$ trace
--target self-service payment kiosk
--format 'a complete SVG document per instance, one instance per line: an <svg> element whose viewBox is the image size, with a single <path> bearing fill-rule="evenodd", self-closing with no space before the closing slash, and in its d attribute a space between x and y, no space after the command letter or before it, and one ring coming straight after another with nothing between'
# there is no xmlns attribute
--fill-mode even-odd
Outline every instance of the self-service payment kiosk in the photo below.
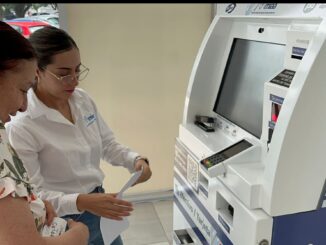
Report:
<svg viewBox="0 0 326 245"><path fill-rule="evenodd" d="M175 143L173 244L254 245L326 245L326 187L325 183L326 169L326 24L326 4L265 4L218 4L217 13L208 30L200 47L191 72L185 103L183 120L179 127L179 133ZM194 121L200 116L214 119L213 130L207 130Z"/></svg>

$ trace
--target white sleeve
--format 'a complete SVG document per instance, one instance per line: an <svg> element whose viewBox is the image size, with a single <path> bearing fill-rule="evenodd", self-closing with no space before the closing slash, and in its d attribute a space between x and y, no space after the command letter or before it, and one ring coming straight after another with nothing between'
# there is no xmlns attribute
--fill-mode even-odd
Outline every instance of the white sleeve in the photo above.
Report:
<svg viewBox="0 0 326 245"><path fill-rule="evenodd" d="M81 213L77 208L76 204L76 200L79 194L79 193L70 194L66 194L62 192L48 190L43 187L44 180L41 172L40 163L38 159L38 153L42 147L39 144L31 134L25 130L17 126L11 124L6 126L6 130L11 144L16 151L18 155L22 161L27 172L31 182L35 188L35 191L39 197L44 200L48 200L53 205L58 216L63 216L68 214L72 214Z"/></svg>
<svg viewBox="0 0 326 245"><path fill-rule="evenodd" d="M122 166L128 169L130 173L135 172L134 165L135 158L140 155L138 153L133 151L129 148L117 142L113 132L108 126L100 114L97 110L95 103L91 100L96 113L98 125L102 142L102 159L106 161L115 166Z"/></svg>

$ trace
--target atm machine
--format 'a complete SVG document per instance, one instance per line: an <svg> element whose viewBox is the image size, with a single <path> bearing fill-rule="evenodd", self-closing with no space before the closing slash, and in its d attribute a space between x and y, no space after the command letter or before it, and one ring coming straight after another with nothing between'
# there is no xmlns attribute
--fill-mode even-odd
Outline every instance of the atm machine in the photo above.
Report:
<svg viewBox="0 0 326 245"><path fill-rule="evenodd" d="M173 234L173 244L256 245L326 245L326 187L325 183L326 169L326 55L326 4L267 4L218 4L217 13L204 38L197 54L190 77L185 102L183 118L175 144L174 177Z"/></svg>

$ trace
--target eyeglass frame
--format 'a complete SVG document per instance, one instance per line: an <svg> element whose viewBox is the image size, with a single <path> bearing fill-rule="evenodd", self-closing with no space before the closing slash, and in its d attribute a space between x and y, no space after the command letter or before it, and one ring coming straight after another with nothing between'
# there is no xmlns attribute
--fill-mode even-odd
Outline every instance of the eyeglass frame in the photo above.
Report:
<svg viewBox="0 0 326 245"><path fill-rule="evenodd" d="M74 78L78 80L76 81L81 81L85 79L86 78L88 73L90 70L89 68L82 64L81 64L85 69L81 72L78 73L78 75L75 73L75 75L69 74L70 75L59 76L55 74L49 70L48 69L44 69L44 71L50 74L58 80L62 82L64 82L63 79L67 78L65 77L70 77L71 75L71 80L68 82L66 83L68 83L72 82ZM76 77L82 73L85 73L83 72L87 72L86 77L81 80L80 80Z"/></svg>

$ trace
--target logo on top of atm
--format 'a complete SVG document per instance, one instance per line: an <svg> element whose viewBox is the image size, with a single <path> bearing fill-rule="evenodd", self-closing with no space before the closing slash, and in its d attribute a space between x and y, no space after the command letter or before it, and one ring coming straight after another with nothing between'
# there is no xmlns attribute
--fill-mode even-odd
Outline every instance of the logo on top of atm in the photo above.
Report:
<svg viewBox="0 0 326 245"><path fill-rule="evenodd" d="M236 6L236 4L234 3L232 3L228 5L225 10L226 13L232 13Z"/></svg>
<svg viewBox="0 0 326 245"><path fill-rule="evenodd" d="M316 4L305 4L304 9L303 7L303 12L306 13L308 13L312 11L316 6Z"/></svg>
<svg viewBox="0 0 326 245"><path fill-rule="evenodd" d="M277 7L277 3L268 3L264 4L248 4L247 8L245 12L245 15L257 14L261 15L262 13L263 15L267 14L272 15L270 14L275 14L275 11Z"/></svg>

